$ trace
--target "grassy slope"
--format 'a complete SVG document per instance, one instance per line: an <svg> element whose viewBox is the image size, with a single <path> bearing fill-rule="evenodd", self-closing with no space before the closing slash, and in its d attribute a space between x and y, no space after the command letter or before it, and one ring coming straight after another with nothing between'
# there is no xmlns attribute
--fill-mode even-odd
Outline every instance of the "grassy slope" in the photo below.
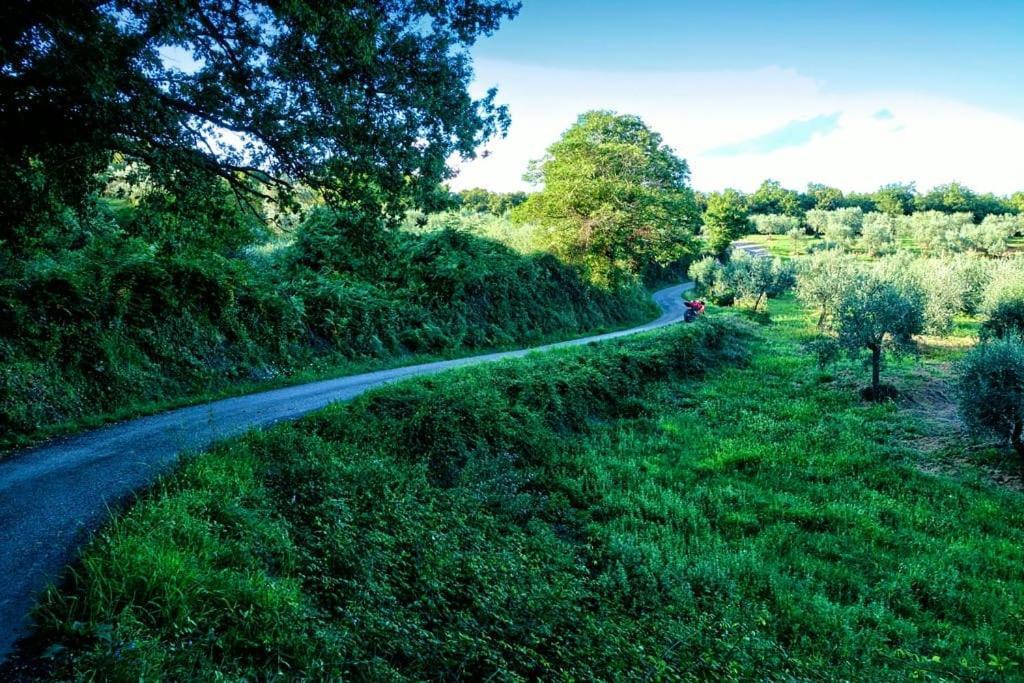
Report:
<svg viewBox="0 0 1024 683"><path fill-rule="evenodd" d="M118 522L88 551L75 584L43 601L41 641L64 667L136 678L139 674L209 678L215 668L233 677L247 672L363 676L531 676L559 671L567 676L902 680L912 675L938 680L1014 678L1024 660L1024 503L1020 495L985 483L923 473L907 437L925 429L913 412L895 405L866 405L856 399L851 365L832 375L818 371L799 345L809 331L804 313L790 300L781 300L747 367L718 367L703 382L671 380L680 363L717 367L722 353L695 353L725 332L709 321L604 349L582 351L398 386L312 419L234 442L192 462ZM918 367L897 362L889 378L912 385ZM925 363L948 361L948 349Z"/></svg>
<svg viewBox="0 0 1024 683"><path fill-rule="evenodd" d="M62 257L70 261L43 276L0 278L0 318L16 310L18 325L0 326L0 453L109 422L251 392L392 367L529 346L632 327L652 319L658 310L640 286L606 290L591 286L579 271L545 256L520 254L504 245L453 229L398 237L379 258L388 264L384 273L338 275L334 270L288 269L288 258L267 261L224 258L204 253L188 258L111 258L100 246L87 253L70 252ZM55 294L67 291L68 303Z"/></svg>
<svg viewBox="0 0 1024 683"><path fill-rule="evenodd" d="M531 339L516 343L486 346L482 348L460 348L441 353L420 353L408 352L398 356L356 359L312 358L304 369L286 372L270 379L229 382L209 389L193 391L185 395L157 400L130 401L114 410L88 413L70 420L49 424L42 424L29 433L0 432L0 460L15 450L30 447L51 439L100 427L111 423L212 401L285 387L399 367L403 367L447 359L468 357L602 334L640 325L657 317L657 308L652 303L644 313L620 325L601 325L584 331L568 330L560 334L535 335Z"/></svg>

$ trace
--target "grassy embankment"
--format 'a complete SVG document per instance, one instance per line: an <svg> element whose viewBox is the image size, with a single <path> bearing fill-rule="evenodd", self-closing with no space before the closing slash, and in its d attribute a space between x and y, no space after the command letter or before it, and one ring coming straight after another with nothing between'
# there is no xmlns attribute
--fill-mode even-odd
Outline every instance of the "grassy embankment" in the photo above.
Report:
<svg viewBox="0 0 1024 683"><path fill-rule="evenodd" d="M82 249L13 262L0 279L0 412L0 451L115 420L262 389L437 359L524 346L627 327L649 320L657 311L639 285L607 290L590 285L583 273L546 255L518 253L502 244L461 231L441 229L422 234L397 233L357 250L338 226L316 213L301 229L295 242L270 254L161 251L116 233L89 241Z"/></svg>
<svg viewBox="0 0 1024 683"><path fill-rule="evenodd" d="M1002 680L1019 675L1024 655L1024 503L1020 495L979 476L933 472L942 455L920 444L943 436L911 399L928 394L928 368L940 370L956 350L931 346L921 365L894 363L888 377L910 396L906 404L864 404L856 396L864 371L851 363L824 374L800 345L811 333L807 315L789 298L772 302L773 321L755 339L718 316L621 343L460 372L391 387L304 420L230 442L194 459L154 489L89 547L70 584L42 601L40 640L54 675L105 675L124 678L302 677L663 677L731 679ZM749 364L737 363L740 345L749 348Z"/></svg>

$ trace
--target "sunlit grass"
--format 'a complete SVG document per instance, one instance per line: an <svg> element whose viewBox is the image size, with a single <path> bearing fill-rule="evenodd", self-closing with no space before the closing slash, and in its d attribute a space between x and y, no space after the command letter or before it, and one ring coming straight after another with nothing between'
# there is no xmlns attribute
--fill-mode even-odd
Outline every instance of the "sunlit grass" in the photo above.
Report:
<svg viewBox="0 0 1024 683"><path fill-rule="evenodd" d="M770 301L771 323L759 326L748 364L731 363L737 330L715 321L733 315L715 308L701 322L617 345L588 349L395 386L309 419L232 442L194 460L108 530L86 554L73 587L44 601L43 647L52 646L58 675L89 677L99 672L126 678L286 677L571 679L858 680L1004 680L1018 676L1024 653L1024 498L986 480L925 471L912 439L930 434L920 412L902 403L864 404L856 391L869 377L857 361L821 370L802 345L815 334L811 317L790 297ZM947 351L927 349L920 358L890 362L886 376L912 395L944 372Z"/></svg>

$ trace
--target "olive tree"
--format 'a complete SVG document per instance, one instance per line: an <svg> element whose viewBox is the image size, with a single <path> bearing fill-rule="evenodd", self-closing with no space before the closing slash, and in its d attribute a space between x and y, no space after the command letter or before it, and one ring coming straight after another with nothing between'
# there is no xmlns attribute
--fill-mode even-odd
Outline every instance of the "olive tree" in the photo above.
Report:
<svg viewBox="0 0 1024 683"><path fill-rule="evenodd" d="M963 233L964 242L967 247L984 253L990 256L999 256L1005 254L1008 248L1008 241L1020 228L1020 217L1011 215L987 215L980 224L965 226Z"/></svg>
<svg viewBox="0 0 1024 683"><path fill-rule="evenodd" d="M862 229L864 213L860 207L846 207L829 212L828 220L825 230L824 236L826 240L833 242L845 248L849 248L853 246L860 234Z"/></svg>
<svg viewBox="0 0 1024 683"><path fill-rule="evenodd" d="M1024 258L1004 259L994 262L990 270L990 281L985 290L980 307L980 311L985 319L982 326L982 337L1003 337L1009 334L1024 334Z"/></svg>
<svg viewBox="0 0 1024 683"><path fill-rule="evenodd" d="M752 216L751 219L758 233L768 235L783 235L800 228L800 221L797 217L780 214L758 214Z"/></svg>
<svg viewBox="0 0 1024 683"><path fill-rule="evenodd" d="M712 256L707 256L692 263L688 270L689 277L694 281L706 296L716 303L723 304L731 304L734 299L734 293L729 289L724 277L724 266L720 260Z"/></svg>
<svg viewBox="0 0 1024 683"><path fill-rule="evenodd" d="M1010 335L1001 339L995 339L980 344L967 353L959 366L959 378L958 393L961 412L967 424L976 431L993 434L1008 441L1019 456L1024 457L1024 343L1018 335Z"/></svg>
<svg viewBox="0 0 1024 683"><path fill-rule="evenodd" d="M924 324L924 297L920 289L906 283L893 282L872 270L860 270L847 280L839 292L835 315L828 319L827 324L840 348L857 357L868 351L872 376L869 397L876 400L882 397L880 378L883 355L887 352L897 354L908 352L915 347L914 336L922 331Z"/></svg>
<svg viewBox="0 0 1024 683"><path fill-rule="evenodd" d="M896 250L897 240L897 221L896 217L887 213L877 212L871 212L864 215L860 237L858 241L858 248L872 256L879 256L892 253Z"/></svg>
<svg viewBox="0 0 1024 683"><path fill-rule="evenodd" d="M713 257L706 257L690 265L689 274L709 298L722 305L729 305L738 302L748 303L753 311L759 311L764 300L777 296L792 287L795 281L795 272L792 264L783 260L752 256L742 250L733 250L728 261L723 262Z"/></svg>
<svg viewBox="0 0 1024 683"><path fill-rule="evenodd" d="M966 234L974 227L972 214L965 212L947 214L939 211L931 210L915 212L906 219L910 234L926 254L945 253L954 253L966 249Z"/></svg>
<svg viewBox="0 0 1024 683"><path fill-rule="evenodd" d="M743 250L734 250L731 257L724 270L725 279L738 300L751 303L752 311L758 311L762 301L779 295L793 286L795 279L795 273L792 264L777 258L773 259L752 256Z"/></svg>
<svg viewBox="0 0 1024 683"><path fill-rule="evenodd" d="M820 312L817 324L820 329L824 329L826 321L834 314L842 291L847 281L853 274L855 266L851 258L833 251L824 251L800 258L796 270L796 294L801 301Z"/></svg>

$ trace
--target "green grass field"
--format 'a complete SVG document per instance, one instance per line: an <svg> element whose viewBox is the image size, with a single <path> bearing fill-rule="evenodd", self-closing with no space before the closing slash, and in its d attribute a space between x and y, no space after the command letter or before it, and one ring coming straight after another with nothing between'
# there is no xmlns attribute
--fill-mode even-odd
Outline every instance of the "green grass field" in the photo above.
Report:
<svg viewBox="0 0 1024 683"><path fill-rule="evenodd" d="M990 474L1017 465L992 447L950 465L950 453L965 451L965 437L935 422L942 386L972 327L964 320L952 342L930 342L920 360L893 362L883 376L905 392L899 403L865 404L856 396L866 371L853 361L822 372L801 345L812 334L806 313L790 297L771 302L772 321L752 334L719 311L699 322L618 344L561 353L394 386L305 420L232 441L194 459L147 494L88 548L71 581L42 600L37 647L51 677L176 678L390 678L824 680L1008 680L1020 678L1024 647L1024 497Z"/></svg>
<svg viewBox="0 0 1024 683"><path fill-rule="evenodd" d="M808 236L795 240L790 237L782 235L768 235L753 233L744 236L739 240L761 246L768 250L771 255L776 257L789 258L806 253L808 248L812 245L821 242L821 239Z"/></svg>

